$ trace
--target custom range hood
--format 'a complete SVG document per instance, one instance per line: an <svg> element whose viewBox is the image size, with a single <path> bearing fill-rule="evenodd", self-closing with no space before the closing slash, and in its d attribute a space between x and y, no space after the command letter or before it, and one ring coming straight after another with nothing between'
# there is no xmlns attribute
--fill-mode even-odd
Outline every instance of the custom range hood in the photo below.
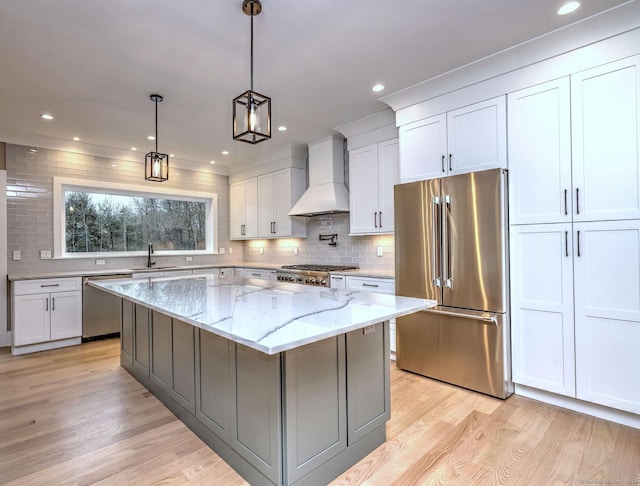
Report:
<svg viewBox="0 0 640 486"><path fill-rule="evenodd" d="M313 216L317 215L349 212L349 194L344 183L344 157L343 138L338 136L331 137L309 144L309 160L308 167L309 187L288 213L289 216Z"/></svg>

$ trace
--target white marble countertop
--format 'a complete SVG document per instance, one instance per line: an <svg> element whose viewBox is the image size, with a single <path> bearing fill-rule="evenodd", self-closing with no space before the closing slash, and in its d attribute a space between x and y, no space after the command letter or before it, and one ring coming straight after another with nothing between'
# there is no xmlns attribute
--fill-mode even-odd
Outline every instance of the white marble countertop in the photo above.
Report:
<svg viewBox="0 0 640 486"><path fill-rule="evenodd" d="M90 281L90 285L148 307L203 329L270 355L285 351L391 319L436 306L435 301L375 293L314 287L280 282L235 277L220 278L213 275L204 274L190 276Z"/></svg>

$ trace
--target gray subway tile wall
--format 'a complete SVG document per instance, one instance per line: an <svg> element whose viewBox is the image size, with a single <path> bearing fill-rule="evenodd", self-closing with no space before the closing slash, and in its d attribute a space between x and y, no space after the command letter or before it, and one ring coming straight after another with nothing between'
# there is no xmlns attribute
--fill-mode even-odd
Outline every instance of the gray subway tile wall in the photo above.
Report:
<svg viewBox="0 0 640 486"><path fill-rule="evenodd" d="M23 275L72 271L93 271L142 267L146 264L146 257L98 258L106 260L104 265L95 265L95 258L40 260L40 250L53 250L53 176L137 184L159 184L144 182L142 163L89 155L10 144L6 144L7 187L8 269L9 275ZM307 238L241 241L229 241L229 190L228 177L207 172L179 169L161 187L217 193L219 217L219 246L233 249L233 254L193 256L193 261L187 263L184 256L158 256L154 258L161 265L212 264L229 265L246 263L289 264L304 264L311 263L345 265L354 263L363 269L393 273L395 259L393 235L367 236L349 236L349 214L310 217L307 221ZM338 234L336 247L329 246L327 241L319 241L319 234ZM12 260L13 250L21 250L21 261ZM378 246L383 248L383 257L377 256Z"/></svg>

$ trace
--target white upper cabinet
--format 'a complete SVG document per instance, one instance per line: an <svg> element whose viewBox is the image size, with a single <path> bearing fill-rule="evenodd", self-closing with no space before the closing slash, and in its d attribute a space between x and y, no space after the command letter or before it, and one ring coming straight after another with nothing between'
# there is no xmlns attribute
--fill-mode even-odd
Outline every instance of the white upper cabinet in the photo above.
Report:
<svg viewBox="0 0 640 486"><path fill-rule="evenodd" d="M283 237L306 237L306 219L301 217L289 217L288 213L293 205L303 193L305 188L305 175L302 169L289 168L263 175L258 178L258 203L259 225L258 236L266 238Z"/></svg>
<svg viewBox="0 0 640 486"><path fill-rule="evenodd" d="M505 96L495 98L461 108L450 112L414 122L400 127L400 179L403 183L412 181L428 179L507 166L506 133L506 111Z"/></svg>
<svg viewBox="0 0 640 486"><path fill-rule="evenodd" d="M258 191L257 178L250 179L237 182L230 185L230 239L241 239L254 238L258 236Z"/></svg>
<svg viewBox="0 0 640 486"><path fill-rule="evenodd" d="M350 188L350 234L361 234L390 233L394 231L394 220L393 187L399 180L399 157L398 138L369 145L349 152Z"/></svg>
<svg viewBox="0 0 640 486"><path fill-rule="evenodd" d="M442 114L401 126L399 131L401 152L400 177L401 183L420 180L437 178L446 175L446 166L445 161L447 149L446 114Z"/></svg>
<svg viewBox="0 0 640 486"><path fill-rule="evenodd" d="M640 56L635 56L571 75L573 183L574 221L587 221L640 218L640 178L638 144L640 137Z"/></svg>
<svg viewBox="0 0 640 486"><path fill-rule="evenodd" d="M508 95L509 171L509 215L511 224L519 224L567 222L572 220L571 147L570 81L568 77L559 79L515 92Z"/></svg>

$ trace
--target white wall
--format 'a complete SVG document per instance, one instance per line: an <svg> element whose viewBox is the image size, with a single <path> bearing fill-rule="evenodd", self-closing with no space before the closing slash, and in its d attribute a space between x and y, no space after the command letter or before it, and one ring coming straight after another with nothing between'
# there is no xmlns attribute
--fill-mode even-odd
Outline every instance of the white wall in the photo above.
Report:
<svg viewBox="0 0 640 486"><path fill-rule="evenodd" d="M6 170L0 170L0 347L10 345L10 335L7 329L7 222L6 199Z"/></svg>

